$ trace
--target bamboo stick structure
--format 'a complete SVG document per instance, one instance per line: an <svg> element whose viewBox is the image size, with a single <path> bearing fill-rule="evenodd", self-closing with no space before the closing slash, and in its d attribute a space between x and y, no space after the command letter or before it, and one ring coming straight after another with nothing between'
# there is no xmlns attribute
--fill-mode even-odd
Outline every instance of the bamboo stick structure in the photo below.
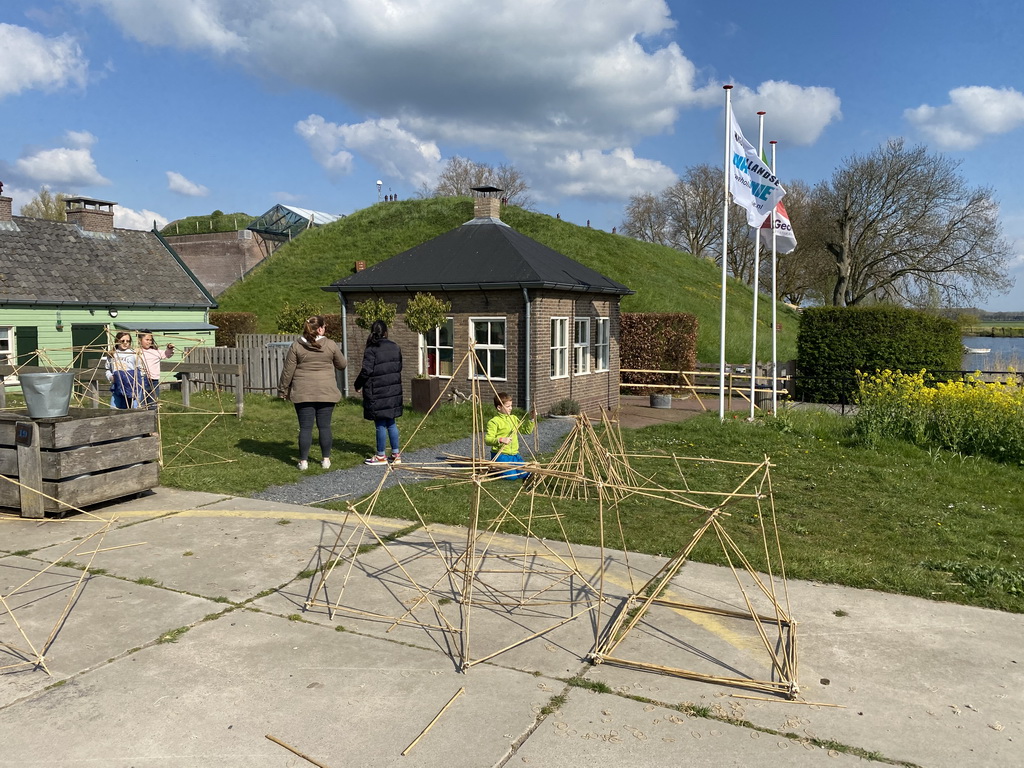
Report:
<svg viewBox="0 0 1024 768"><path fill-rule="evenodd" d="M483 439L486 423L484 402L497 390L489 380L472 379L472 394L465 406L472 408L473 436L470 456L448 456L444 462L408 462L387 466L376 490L358 503L349 503L334 542L321 553L322 566L312 582L305 609L325 609L332 619L337 612L389 623L388 633L399 626L413 626L445 635L444 646L451 648L459 669L464 670L548 633L595 609L601 597L575 556L557 509L525 482L513 487L501 477L510 465L488 459ZM402 489L413 519L427 539L419 553L428 563L404 561L396 547L374 529L373 513L388 478L395 473L408 473L438 479L429 489L440 492L465 485L471 492L463 543L437 538L410 496ZM359 562L372 547L387 564L374 570L394 580L388 589L410 595L392 615L354 605L347 594L365 573ZM500 648L480 647L473 629L476 620L508 619L515 616ZM576 478L567 470L527 461L524 468L535 478ZM540 520L556 522L562 535L555 541L540 538L534 529ZM405 442L406 456L423 420ZM459 366L448 385L469 362L468 354ZM518 536L516 549L508 549L509 536ZM501 493L494 492L494 483L501 485Z"/></svg>
<svg viewBox="0 0 1024 768"><path fill-rule="evenodd" d="M5 594L0 592L0 626L7 623L1 620L7 615L15 636L6 638L0 635L0 672L30 667L51 674L46 663L47 656L58 632L66 621L84 587L92 564L98 552L104 551L101 547L103 539L117 520L114 516L105 521L90 513L82 512L100 523L95 530L74 543L72 547ZM16 610L19 606L19 597L24 596L26 606L34 607L33 618L38 614L39 594L29 595L28 588L37 578L76 557L89 557L85 564L75 563L80 570L63 606L45 637L41 639L17 619Z"/></svg>
<svg viewBox="0 0 1024 768"><path fill-rule="evenodd" d="M552 458L525 462L531 477L511 493L496 493L493 485L509 465L487 460L482 438L485 425L482 390L492 382L472 379L473 437L470 456L446 456L444 461L388 465L375 492L348 507L334 543L323 550L319 573L313 580L305 609L325 608L331 618L338 612L390 623L387 632L401 625L443 634L461 672L589 614L595 634L589 660L655 673L739 687L795 699L798 695L796 623L791 617L784 565L776 522L769 459L747 462L670 454L629 452L614 413L602 410L597 421L582 413ZM760 658L752 672L729 666L729 674L692 670L651 658L652 651L631 651L630 642L643 626L647 637L662 636L662 616L677 618L700 614L750 626ZM436 479L426 490L440 492L468 489L465 532L461 544L428 525L410 494L399 485L424 540L413 558L401 556L398 547L374 530L374 511L388 478L398 471ZM629 510L653 498L678 510L678 530L684 533L684 544L648 579L635 578L629 554ZM680 571L701 542L717 543L736 583L726 605L704 605L674 597L684 582ZM598 566L584 568L571 546L560 504L587 502L598 524ZM392 615L357 607L345 597L355 578L388 575L390 592L410 595ZM606 591L609 546L622 555L629 591L606 626L603 610L614 601ZM503 647L480 649L476 623L500 614L521 628ZM758 573L730 531L736 519L756 520L759 527L758 555L767 566L767 575ZM517 617L558 604L567 607L538 629ZM536 535L540 523L557 525L558 537L545 539ZM731 477L724 489L708 487L707 477ZM372 567L358 563L370 547L378 551Z"/></svg>

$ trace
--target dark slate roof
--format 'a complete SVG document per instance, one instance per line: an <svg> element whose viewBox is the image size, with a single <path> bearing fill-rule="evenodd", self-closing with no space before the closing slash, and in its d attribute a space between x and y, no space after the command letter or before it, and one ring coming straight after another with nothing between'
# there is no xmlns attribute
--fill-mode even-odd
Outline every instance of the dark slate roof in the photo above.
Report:
<svg viewBox="0 0 1024 768"><path fill-rule="evenodd" d="M113 234L87 233L70 223L25 217L14 217L0 226L0 304L58 304L122 306L134 305L183 308L209 308L217 305L171 250L152 232L114 228Z"/></svg>
<svg viewBox="0 0 1024 768"><path fill-rule="evenodd" d="M635 293L631 289L518 232L498 219L473 219L461 226L353 275L342 279L322 289L328 291L388 290L403 291L453 291L536 288L623 295Z"/></svg>

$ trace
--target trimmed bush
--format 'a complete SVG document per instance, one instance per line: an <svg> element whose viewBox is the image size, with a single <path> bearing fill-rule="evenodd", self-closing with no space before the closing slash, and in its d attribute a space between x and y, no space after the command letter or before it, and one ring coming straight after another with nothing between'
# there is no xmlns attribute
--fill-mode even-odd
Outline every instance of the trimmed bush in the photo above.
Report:
<svg viewBox="0 0 1024 768"><path fill-rule="evenodd" d="M209 316L209 322L217 327L215 334L215 344L218 346L235 347L237 335L257 333L258 319L254 313L244 312L210 311Z"/></svg>
<svg viewBox="0 0 1024 768"><path fill-rule="evenodd" d="M620 364L623 369L678 371L696 371L696 349L698 322L697 316L687 313L623 313L620 318ZM622 374L623 383L652 384L670 386L682 384L678 376L653 373ZM645 386L644 391L657 391Z"/></svg>
<svg viewBox="0 0 1024 768"><path fill-rule="evenodd" d="M948 372L961 370L962 346L959 326L951 320L923 312L890 306L863 308L820 307L804 310L797 340L798 397L806 401L835 403L851 401L858 391L858 372L870 374L883 370L900 371L928 371L933 378L945 378Z"/></svg>

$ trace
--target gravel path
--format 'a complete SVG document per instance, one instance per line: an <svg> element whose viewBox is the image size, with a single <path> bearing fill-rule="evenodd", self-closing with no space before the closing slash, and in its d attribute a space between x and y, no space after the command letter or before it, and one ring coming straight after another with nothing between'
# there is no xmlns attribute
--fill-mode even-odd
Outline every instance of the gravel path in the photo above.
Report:
<svg viewBox="0 0 1024 768"><path fill-rule="evenodd" d="M385 469L379 466L360 465L352 468L334 470L319 475L303 476L296 483L270 487L251 496L255 498L291 504L313 504L327 500L357 499L376 490ZM469 456L472 450L471 439L467 437L453 442L402 454L403 463L434 462L446 455ZM576 422L572 419L557 419L547 418L538 423L539 452L546 453L556 450ZM383 487L422 481L429 478L418 474L398 471L390 473ZM521 437L521 453L529 460L533 447L533 437Z"/></svg>

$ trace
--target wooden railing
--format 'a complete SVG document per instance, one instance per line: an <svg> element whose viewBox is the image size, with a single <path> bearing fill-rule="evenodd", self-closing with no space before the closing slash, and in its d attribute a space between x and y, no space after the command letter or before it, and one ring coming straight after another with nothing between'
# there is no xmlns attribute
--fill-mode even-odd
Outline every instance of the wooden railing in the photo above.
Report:
<svg viewBox="0 0 1024 768"><path fill-rule="evenodd" d="M637 389L652 392L668 392L676 396L693 395L706 411L701 395L717 397L720 391L720 376L718 370L703 370L695 371L652 369L624 369L620 370L620 391L626 389ZM727 369L725 376L725 395L729 400L737 396L749 403L750 397L752 375L748 373L738 373ZM771 407L772 390L770 376L759 374L754 376L755 406L763 409ZM678 383L637 383L622 381L627 374L661 375L664 382L680 382ZM792 380L791 376L777 376L777 389L780 399L789 397L789 387Z"/></svg>

